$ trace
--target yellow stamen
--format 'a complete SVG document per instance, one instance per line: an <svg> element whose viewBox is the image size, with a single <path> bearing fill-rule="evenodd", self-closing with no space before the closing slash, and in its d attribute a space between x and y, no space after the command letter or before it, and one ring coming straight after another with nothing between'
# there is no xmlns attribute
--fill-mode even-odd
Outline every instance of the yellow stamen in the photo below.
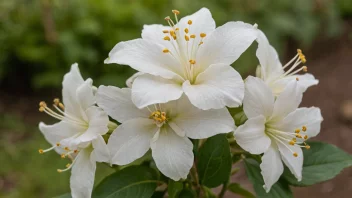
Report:
<svg viewBox="0 0 352 198"><path fill-rule="evenodd" d="M192 20L188 20L188 24L191 25L192 24Z"/></svg>
<svg viewBox="0 0 352 198"><path fill-rule="evenodd" d="M189 41L189 36L187 35L185 35L185 40L188 41Z"/></svg>
<svg viewBox="0 0 352 198"><path fill-rule="evenodd" d="M62 170L61 169L57 169L57 172L62 173Z"/></svg>
<svg viewBox="0 0 352 198"><path fill-rule="evenodd" d="M169 31L167 30L163 30L163 33L169 33Z"/></svg>
<svg viewBox="0 0 352 198"><path fill-rule="evenodd" d="M303 137L299 134L296 134L297 139L298 138L302 138Z"/></svg>
<svg viewBox="0 0 352 198"><path fill-rule="evenodd" d="M299 79L300 78L296 77L296 81L299 81Z"/></svg>
<svg viewBox="0 0 352 198"><path fill-rule="evenodd" d="M200 33L200 37L202 38L206 37L206 34L204 33Z"/></svg>
<svg viewBox="0 0 352 198"><path fill-rule="evenodd" d="M288 143L293 146L294 144L295 146L295 142L292 140Z"/></svg>
<svg viewBox="0 0 352 198"><path fill-rule="evenodd" d="M46 107L47 106L45 102L43 101L42 100L39 104L40 107Z"/></svg>
<svg viewBox="0 0 352 198"><path fill-rule="evenodd" d="M165 36L164 39L165 40L170 41L170 37L169 36Z"/></svg>
<svg viewBox="0 0 352 198"><path fill-rule="evenodd" d="M178 31L179 29L180 28L176 28L175 31Z"/></svg>
<svg viewBox="0 0 352 198"><path fill-rule="evenodd" d="M306 136L305 134L304 139L307 140L308 138L307 134Z"/></svg>
<svg viewBox="0 0 352 198"><path fill-rule="evenodd" d="M184 30L185 33L188 33L189 31L188 27L187 29L186 27Z"/></svg>
<svg viewBox="0 0 352 198"><path fill-rule="evenodd" d="M295 132L296 133L300 133L300 129L296 129Z"/></svg>
<svg viewBox="0 0 352 198"><path fill-rule="evenodd" d="M306 125L305 127L304 125L302 128L302 132L303 130L305 132L307 129Z"/></svg>
<svg viewBox="0 0 352 198"><path fill-rule="evenodd" d="M55 105L58 105L60 102L59 98L55 98L53 101Z"/></svg>
<svg viewBox="0 0 352 198"><path fill-rule="evenodd" d="M164 18L167 22L168 21L171 20L169 16L168 16Z"/></svg>
<svg viewBox="0 0 352 198"><path fill-rule="evenodd" d="M56 147L57 145L59 148L60 144L61 143L56 143Z"/></svg>
<svg viewBox="0 0 352 198"><path fill-rule="evenodd" d="M295 151L293 154L294 157L298 157L298 155Z"/></svg>
<svg viewBox="0 0 352 198"><path fill-rule="evenodd" d="M196 64L196 61L192 59L188 61L192 64Z"/></svg>
<svg viewBox="0 0 352 198"><path fill-rule="evenodd" d="M65 154L61 154L61 158L63 158L63 159L67 156Z"/></svg>
<svg viewBox="0 0 352 198"><path fill-rule="evenodd" d="M78 153L78 150L74 150L74 153Z"/></svg>
<svg viewBox="0 0 352 198"><path fill-rule="evenodd" d="M302 69L304 72L307 72L308 70L307 66L303 66Z"/></svg>
<svg viewBox="0 0 352 198"><path fill-rule="evenodd" d="M43 149L39 149L39 153L42 154L44 153L44 150Z"/></svg>
<svg viewBox="0 0 352 198"><path fill-rule="evenodd" d="M65 109L64 105L61 103L60 102L58 106L63 110Z"/></svg>
<svg viewBox="0 0 352 198"><path fill-rule="evenodd" d="M177 15L179 15L181 13L177 10L172 10L173 13Z"/></svg>
<svg viewBox="0 0 352 198"><path fill-rule="evenodd" d="M307 145L304 147L308 150L311 148L309 147L311 146Z"/></svg>
<svg viewBox="0 0 352 198"><path fill-rule="evenodd" d="M190 38L194 38L193 39L197 36L195 34L191 34L190 37Z"/></svg>
<svg viewBox="0 0 352 198"><path fill-rule="evenodd" d="M200 45L204 44L203 43L202 40L199 44Z"/></svg>
<svg viewBox="0 0 352 198"><path fill-rule="evenodd" d="M163 53L169 53L170 52L166 47L164 50L163 48Z"/></svg>
<svg viewBox="0 0 352 198"><path fill-rule="evenodd" d="M71 150L67 147L64 147L64 150L69 151Z"/></svg>
<svg viewBox="0 0 352 198"><path fill-rule="evenodd" d="M69 168L71 164L69 162L66 166L66 168Z"/></svg>
<svg viewBox="0 0 352 198"><path fill-rule="evenodd" d="M45 108L44 107L40 107L39 110L40 112L44 112Z"/></svg>

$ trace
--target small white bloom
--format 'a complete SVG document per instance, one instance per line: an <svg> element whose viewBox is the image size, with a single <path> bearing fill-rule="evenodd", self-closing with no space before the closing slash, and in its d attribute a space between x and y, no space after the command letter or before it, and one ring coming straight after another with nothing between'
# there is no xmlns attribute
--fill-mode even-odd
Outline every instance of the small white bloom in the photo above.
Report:
<svg viewBox="0 0 352 198"><path fill-rule="evenodd" d="M244 111L248 118L245 124L237 128L235 132L235 137L238 144L245 150L253 154L259 154L264 153L260 167L265 184L264 187L268 193L271 187L279 178L283 171L282 160L300 182L302 176L303 155L301 147L310 148L305 142L308 139L317 135L320 131L320 125L323 119L319 108L314 107L308 108L298 108L302 98L302 93L299 89L296 81L291 81L280 95L275 100L271 90L261 79L249 76L246 80L245 85Z"/></svg>
<svg viewBox="0 0 352 198"><path fill-rule="evenodd" d="M79 71L77 64L73 64L70 72L64 76L62 93L63 95L63 104L57 99L54 100L53 109L49 108L45 102L41 102L39 110L46 113L55 118L61 121L52 125L47 125L41 122L38 127L47 140L54 146L46 150L40 149L39 152L44 153L54 149L60 154L62 158L70 158L73 162L67 165L65 169L58 169L58 172L63 172L72 169L70 181L71 193L73 198L85 198L90 197L93 188L95 171L96 167L96 162L110 162L110 155L106 144L102 136L109 131L108 127L109 119L107 114L100 108L95 105L95 100L94 91L91 78L84 81Z"/></svg>
<svg viewBox="0 0 352 198"><path fill-rule="evenodd" d="M283 92L288 83L295 79L299 79L298 84L301 91L304 92L309 86L317 85L319 81L315 79L313 75L308 73L303 75L297 74L302 71L307 73L307 66L299 66L302 64L306 63L306 59L301 50L299 48L296 54L293 59L289 61L286 65L282 66L277 53L275 49L270 45L265 35L262 31L258 30L258 36L257 40L258 44L258 48L256 54L259 60L260 64L257 69L256 76L264 80L266 84L270 87L274 95L277 96L282 92ZM284 70L287 69L287 71Z"/></svg>
<svg viewBox="0 0 352 198"><path fill-rule="evenodd" d="M180 12L174 11L176 20L175 22L169 17L164 18L170 26L156 25L145 25L142 34L142 39L136 39L131 41L118 43L111 51L104 63L115 63L127 65L145 74L138 76L134 81L132 89L132 100L138 108L143 108L154 103L163 103L180 98L183 93L187 95L192 104L197 107L204 110L211 109L218 109L226 106L233 107L237 107L241 105L244 94L244 83L239 73L230 66L251 44L257 37L257 30L255 26L241 22L229 22L217 28L209 10L204 7L197 12L191 15L178 20L177 16Z"/></svg>
<svg viewBox="0 0 352 198"><path fill-rule="evenodd" d="M234 127L234 121L226 108L220 109L203 111L193 106L185 96L181 97L179 100L173 101L163 104L157 104L148 106L142 109L138 109L131 101L131 89L125 88L121 89L116 87L108 86L100 86L97 93L97 103L102 108L113 118L122 123L112 134L109 139L108 145L112 158L112 163L120 165L128 164L141 157L151 148L153 158L159 170L165 175L175 180L182 178L186 178L193 163L193 146L189 138L196 139L203 139L221 133L227 133L233 131Z"/></svg>

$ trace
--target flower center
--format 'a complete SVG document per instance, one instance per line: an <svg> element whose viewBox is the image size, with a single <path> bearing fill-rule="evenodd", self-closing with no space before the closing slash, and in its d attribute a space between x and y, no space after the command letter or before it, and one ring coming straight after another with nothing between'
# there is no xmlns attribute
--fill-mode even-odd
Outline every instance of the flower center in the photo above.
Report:
<svg viewBox="0 0 352 198"><path fill-rule="evenodd" d="M304 66L297 68L301 63L306 63L306 59L304 53L303 55L302 50L298 49L297 48L297 53L287 64L283 66L283 69L290 67L285 73L281 75L278 79L283 79L281 78L292 76L296 74L301 71L305 72L309 71L308 70L307 66ZM295 80L299 80L298 78Z"/></svg>
<svg viewBox="0 0 352 198"><path fill-rule="evenodd" d="M291 149L290 146L299 145L297 146L303 147L307 149L310 149L310 146L305 142L309 137L306 135L303 134L307 131L307 127L306 126L302 126L302 128L299 128L297 129L293 132L287 132L275 129L269 125L266 126L266 131L265 131L268 136L283 144L284 146L290 150L294 157L298 157L298 154ZM289 145L286 144L288 143Z"/></svg>
<svg viewBox="0 0 352 198"><path fill-rule="evenodd" d="M170 54L175 60L179 62L183 73L184 78L188 80L193 83L195 79L195 75L196 57L199 47L203 44L203 40L206 36L205 32L198 34L200 35L192 34L192 30L191 26L193 23L192 19L187 21L187 27L182 30L178 27L180 25L177 16L181 13L176 10L172 10L175 16L176 25L173 21L169 16L165 18L169 25L173 29L169 30L162 30L165 35L163 39L170 42L173 48L173 52L167 48L164 48L162 52L166 54ZM183 37L181 31L185 32ZM195 39L199 36L200 39Z"/></svg>
<svg viewBox="0 0 352 198"><path fill-rule="evenodd" d="M154 120L157 124L164 124L167 120L166 113L159 110L157 110L155 111L150 114L150 118Z"/></svg>

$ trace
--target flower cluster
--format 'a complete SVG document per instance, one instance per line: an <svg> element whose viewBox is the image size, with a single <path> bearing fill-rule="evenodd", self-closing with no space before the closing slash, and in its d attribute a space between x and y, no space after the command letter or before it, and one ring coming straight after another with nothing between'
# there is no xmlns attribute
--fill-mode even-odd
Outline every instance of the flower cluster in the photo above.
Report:
<svg viewBox="0 0 352 198"><path fill-rule="evenodd" d="M76 63L72 65L71 71L64 76L62 93L63 101L54 98L52 109L44 102L40 102L40 110L61 121L53 125L39 124L39 128L52 147L38 152L43 153L54 150L60 154L62 158L69 158L73 161L64 169L57 169L61 172L72 169L70 185L72 197L90 197L93 189L96 162L105 162L116 165L126 165L145 155L150 149L157 168L166 176L176 181L187 177L194 162L193 145L192 141L196 139L205 139L221 133L233 133L237 144L251 154L262 154L261 172L265 182L265 188L267 193L283 172L284 163L298 180L302 180L302 165L303 161L302 148L309 149L306 140L319 134L322 118L319 108L298 108L305 90L319 82L310 74L299 75L298 72L307 72L307 66L299 66L305 63L306 59L301 50L297 50L297 55L283 67L276 52L263 33L254 25L241 22L229 22L217 28L209 10L204 8L193 14L178 20L179 11L173 9L174 19L165 17L168 26L158 25L145 25L142 32L142 38L118 43L111 51L105 63L127 65L139 72L126 81L128 88L105 86L93 87L91 79L83 80ZM260 64L257 69L256 77L250 76L243 80L240 74L230 65L255 41L259 44L256 54ZM234 120L227 109L241 106L248 119L242 126L235 126ZM109 116L120 124L110 121Z"/></svg>

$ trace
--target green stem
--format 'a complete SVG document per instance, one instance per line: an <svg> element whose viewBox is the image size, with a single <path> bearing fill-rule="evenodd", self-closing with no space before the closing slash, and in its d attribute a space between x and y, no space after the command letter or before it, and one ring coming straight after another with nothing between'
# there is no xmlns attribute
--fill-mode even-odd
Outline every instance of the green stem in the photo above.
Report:
<svg viewBox="0 0 352 198"><path fill-rule="evenodd" d="M223 198L225 193L226 192L229 181L228 179L226 182L225 181L222 187L221 191L218 196L218 198Z"/></svg>

